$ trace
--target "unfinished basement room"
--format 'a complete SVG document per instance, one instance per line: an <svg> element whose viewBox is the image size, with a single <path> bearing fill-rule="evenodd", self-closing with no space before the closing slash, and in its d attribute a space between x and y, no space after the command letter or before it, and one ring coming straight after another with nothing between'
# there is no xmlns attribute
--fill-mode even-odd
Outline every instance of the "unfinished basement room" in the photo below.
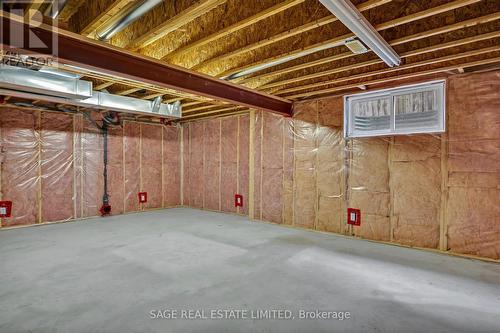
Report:
<svg viewBox="0 0 500 333"><path fill-rule="evenodd" d="M0 68L0 333L247 333L391 332L398 333L500 333L500 0L0 0L1 59Z"/></svg>

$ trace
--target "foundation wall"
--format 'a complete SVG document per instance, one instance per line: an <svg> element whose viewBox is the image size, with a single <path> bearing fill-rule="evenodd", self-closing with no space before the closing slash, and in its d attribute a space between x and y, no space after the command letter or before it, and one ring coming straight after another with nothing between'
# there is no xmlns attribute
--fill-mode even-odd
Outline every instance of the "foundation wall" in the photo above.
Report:
<svg viewBox="0 0 500 333"><path fill-rule="evenodd" d="M130 122L109 131L109 148L108 187L114 214L181 205L210 210L241 214L259 220L413 246L500 259L500 186L499 181L500 149L500 97L500 71L452 76L447 78L447 133L435 135L414 135L344 140L343 135L343 96L296 103L293 119L261 111L252 111L248 114L186 123L177 127ZM80 115L2 108L0 122L2 154L1 183L1 199L14 201L13 218L1 219L4 227L97 216L102 200L103 187L102 136L92 122ZM346 212L349 207L361 209L362 226L356 227L346 225ZM137 193L148 191L148 203L139 205ZM234 194L243 195L243 207L234 207Z"/></svg>
<svg viewBox="0 0 500 333"><path fill-rule="evenodd" d="M36 111L1 107L0 112L1 180L0 193L2 200L13 201L12 217L1 219L1 227L8 227L99 216L104 191L103 162L103 135L95 125L81 114L65 114L60 112ZM109 129L108 142L108 192L113 214L176 206L181 204L180 160L181 154L180 127L176 127L125 121L123 127L114 127ZM138 203L138 192L148 192L148 202L143 205ZM94 113L90 116L97 120L98 114Z"/></svg>
<svg viewBox="0 0 500 333"><path fill-rule="evenodd" d="M500 71L450 76L447 80L447 133L434 135L412 135L344 140L343 135L343 96L301 102L295 105L293 119L259 111L250 111L250 128L254 133L243 134L240 127L239 141L252 137L253 141L248 143L253 161L248 169L253 181L249 182L251 197L249 216L255 219L411 246L435 249L496 259L500 259L500 187L499 182L500 148ZM234 142L236 122L232 117L186 124L183 131L191 130L191 168L184 170L196 178L190 197L206 194L204 206L193 200L191 206L232 212L230 202L225 201L235 191L234 170L235 159ZM346 223L348 207L360 209L362 216L361 226L350 226ZM207 203L207 198L217 199L220 192L223 198L221 209L217 209L217 203ZM218 159L215 150L210 152L216 156L203 160L203 153L221 148L222 153ZM218 180L217 169L222 165L222 182L220 186L213 180ZM222 131L221 146L217 146L219 123ZM197 138L203 136L210 145L199 145Z"/></svg>
<svg viewBox="0 0 500 333"><path fill-rule="evenodd" d="M182 200L184 205L202 209L247 215L248 211L249 169L249 115L219 118L195 122L183 124L183 146L184 156L183 171L184 177L183 196ZM235 194L243 195L244 207L235 207Z"/></svg>

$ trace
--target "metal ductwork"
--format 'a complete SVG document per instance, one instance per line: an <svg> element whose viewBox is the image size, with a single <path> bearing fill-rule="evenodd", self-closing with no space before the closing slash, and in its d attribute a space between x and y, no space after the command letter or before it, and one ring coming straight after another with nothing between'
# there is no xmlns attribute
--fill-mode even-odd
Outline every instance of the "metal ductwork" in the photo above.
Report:
<svg viewBox="0 0 500 333"><path fill-rule="evenodd" d="M68 0L53 0L51 4L47 9L45 13L45 15L51 17L52 19L56 19L59 15L68 2Z"/></svg>
<svg viewBox="0 0 500 333"><path fill-rule="evenodd" d="M161 98L150 101L130 97L111 94L103 92L92 91L92 83L87 81L77 79L51 73L45 73L33 70L5 65L1 65L0 80L0 94L22 98L39 100L89 108L109 110L120 112L172 118L180 118L182 115L182 107L180 101L172 104L161 103Z"/></svg>
<svg viewBox="0 0 500 333"><path fill-rule="evenodd" d="M41 72L24 68L1 64L0 67L0 88L16 90L61 97L77 99L84 99L92 97L92 83L90 82L51 73Z"/></svg>
<svg viewBox="0 0 500 333"><path fill-rule="evenodd" d="M109 39L117 33L121 31L152 9L164 1L162 0L142 0L131 6L127 8L123 11L117 17L113 19L108 23L102 26L97 29L96 34L97 39L104 41Z"/></svg>
<svg viewBox="0 0 500 333"><path fill-rule="evenodd" d="M150 101L124 96L110 94L102 92L98 92L94 91L94 94L91 98L79 101L77 105L92 108L111 110L121 112L127 112L140 113L159 116L181 118L181 104L178 102L172 104L158 103L155 106L155 101Z"/></svg>

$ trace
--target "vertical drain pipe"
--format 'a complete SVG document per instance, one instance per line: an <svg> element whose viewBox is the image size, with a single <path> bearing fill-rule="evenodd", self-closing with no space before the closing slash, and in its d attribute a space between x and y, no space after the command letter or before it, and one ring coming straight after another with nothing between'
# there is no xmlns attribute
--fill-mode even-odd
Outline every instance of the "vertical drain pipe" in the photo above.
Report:
<svg viewBox="0 0 500 333"><path fill-rule="evenodd" d="M103 136L103 165L104 163L103 171L104 191L103 195L102 206L100 210L102 216L107 216L111 214L111 207L109 203L108 184L108 144L109 126L115 126L120 125L120 119L118 115L114 112L110 112L104 115L102 120L103 122L101 129Z"/></svg>
<svg viewBox="0 0 500 333"><path fill-rule="evenodd" d="M111 214L111 206L109 205L108 184L107 176L108 154L108 125L106 121L103 121L102 131L103 137L103 161L104 165L103 172L104 190L102 206L100 210L102 216L106 216Z"/></svg>

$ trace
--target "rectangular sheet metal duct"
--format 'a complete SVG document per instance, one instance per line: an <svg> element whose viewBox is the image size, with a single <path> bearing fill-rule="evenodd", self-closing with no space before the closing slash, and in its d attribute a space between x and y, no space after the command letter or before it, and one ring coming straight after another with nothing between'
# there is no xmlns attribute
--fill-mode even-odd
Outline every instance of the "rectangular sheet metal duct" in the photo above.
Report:
<svg viewBox="0 0 500 333"><path fill-rule="evenodd" d="M94 92L95 95L91 98L83 100L78 100L46 95L42 95L34 93L5 89L0 89L0 95L11 96L21 98L36 100L41 100L50 102L83 107L97 109L113 110L119 112L138 114L169 118L182 118L182 108L180 104L161 104L160 108L154 108L153 101L146 101L124 96L114 95L101 92Z"/></svg>
<svg viewBox="0 0 500 333"><path fill-rule="evenodd" d="M31 70L19 67L2 64L0 66L0 88L24 91L42 94L48 94L54 96L78 99L83 99L92 97L92 84L91 82L65 76Z"/></svg>
<svg viewBox="0 0 500 333"><path fill-rule="evenodd" d="M182 116L182 107L180 103L168 104L145 100L124 96L110 94L96 91L92 91L92 83L87 81L60 75L6 65L0 66L0 89L0 94L8 95L22 98L42 100L57 103L90 108L110 110L121 112L144 114L153 116L179 118Z"/></svg>

